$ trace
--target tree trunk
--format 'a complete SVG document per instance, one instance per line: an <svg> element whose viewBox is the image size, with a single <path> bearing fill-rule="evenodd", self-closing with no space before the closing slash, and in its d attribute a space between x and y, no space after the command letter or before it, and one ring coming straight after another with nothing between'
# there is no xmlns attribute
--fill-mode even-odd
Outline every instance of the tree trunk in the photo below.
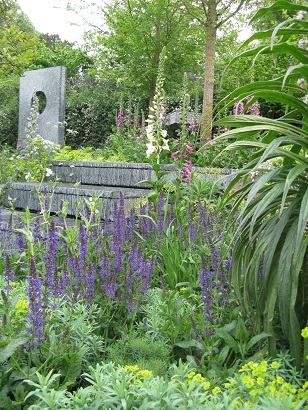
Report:
<svg viewBox="0 0 308 410"><path fill-rule="evenodd" d="M201 146L211 139L212 131L211 126L212 122L213 108L214 80L214 73L215 55L216 45L217 23L216 0L209 0L208 5L208 10L206 24L206 38L205 61L204 89L203 96L203 104L200 128L201 134Z"/></svg>

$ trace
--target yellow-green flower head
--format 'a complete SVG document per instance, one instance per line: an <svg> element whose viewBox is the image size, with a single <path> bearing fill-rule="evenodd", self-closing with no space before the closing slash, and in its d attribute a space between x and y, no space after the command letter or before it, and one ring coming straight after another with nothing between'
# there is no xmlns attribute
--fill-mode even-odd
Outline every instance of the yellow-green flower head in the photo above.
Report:
<svg viewBox="0 0 308 410"><path fill-rule="evenodd" d="M188 374L187 378L190 379L192 379L195 375L196 373L193 371L192 371Z"/></svg>
<svg viewBox="0 0 308 410"><path fill-rule="evenodd" d="M180 292L186 292L188 289L188 287L182 287L178 290L180 290Z"/></svg>
<svg viewBox="0 0 308 410"><path fill-rule="evenodd" d="M275 393L277 392L276 385L275 381L271 381L273 382L270 382L267 388L267 390L271 393Z"/></svg>
<svg viewBox="0 0 308 410"><path fill-rule="evenodd" d="M28 311L29 301L27 300L18 300L16 304L15 309L19 311L20 313L23 312L27 313Z"/></svg>
<svg viewBox="0 0 308 410"><path fill-rule="evenodd" d="M153 377L153 375L152 371L148 370L144 369L146 370L139 370L137 374L137 376L139 376L141 378L149 378Z"/></svg>
<svg viewBox="0 0 308 410"><path fill-rule="evenodd" d="M308 327L305 327L301 332L301 336L304 338L308 338Z"/></svg>
<svg viewBox="0 0 308 410"><path fill-rule="evenodd" d="M257 380L257 385L260 386L264 386L265 382L264 378L260 377L258 377Z"/></svg>
<svg viewBox="0 0 308 410"><path fill-rule="evenodd" d="M273 369L277 369L279 367L279 363L277 361L273 361L271 364L271 368Z"/></svg>
<svg viewBox="0 0 308 410"><path fill-rule="evenodd" d="M126 365L123 369L124 371L128 371L133 373L137 373L139 369L138 365Z"/></svg>
<svg viewBox="0 0 308 410"><path fill-rule="evenodd" d="M209 381L208 381L204 383L203 389L207 391L208 390L209 390L211 385Z"/></svg>
<svg viewBox="0 0 308 410"><path fill-rule="evenodd" d="M283 378L280 376L278 376L277 379L277 383L279 384L283 384L285 382Z"/></svg>
<svg viewBox="0 0 308 410"><path fill-rule="evenodd" d="M243 375L242 377L242 381L244 385L245 385L247 389L252 389L250 388L254 387L254 381L252 377L251 379L251 377L247 375Z"/></svg>
<svg viewBox="0 0 308 410"><path fill-rule="evenodd" d="M217 394L221 392L221 390L219 386L217 386L213 388L212 391L213 394Z"/></svg>

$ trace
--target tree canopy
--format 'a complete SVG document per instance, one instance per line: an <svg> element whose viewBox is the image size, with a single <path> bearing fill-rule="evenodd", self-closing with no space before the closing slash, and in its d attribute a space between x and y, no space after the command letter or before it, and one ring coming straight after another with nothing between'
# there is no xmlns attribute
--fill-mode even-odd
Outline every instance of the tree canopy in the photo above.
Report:
<svg viewBox="0 0 308 410"><path fill-rule="evenodd" d="M200 46L204 41L204 35L194 21L187 14L181 0L114 0L107 8L104 13L105 27L89 36L89 47L97 56L99 69L104 76L112 77L118 81L123 82L149 96L150 106L154 96L159 58L163 47L166 51L165 75L167 87L171 87L181 82L184 71L199 71Z"/></svg>

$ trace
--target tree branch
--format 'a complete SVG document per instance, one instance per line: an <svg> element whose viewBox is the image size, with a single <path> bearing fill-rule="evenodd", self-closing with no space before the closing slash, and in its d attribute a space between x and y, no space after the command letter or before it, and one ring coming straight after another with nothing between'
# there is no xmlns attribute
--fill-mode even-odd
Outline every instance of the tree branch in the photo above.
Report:
<svg viewBox="0 0 308 410"><path fill-rule="evenodd" d="M189 14L199 22L199 23L204 24L204 23L203 19L198 16L192 9L188 3L188 2L184 0L184 6L188 14ZM204 3L202 0L202 4L204 5Z"/></svg>
<svg viewBox="0 0 308 410"><path fill-rule="evenodd" d="M242 7L246 1L247 0L241 0L239 4L235 10L235 11L231 13L223 19L217 23L216 28L218 28L224 24L236 14ZM234 2L230 1L229 5L230 5Z"/></svg>

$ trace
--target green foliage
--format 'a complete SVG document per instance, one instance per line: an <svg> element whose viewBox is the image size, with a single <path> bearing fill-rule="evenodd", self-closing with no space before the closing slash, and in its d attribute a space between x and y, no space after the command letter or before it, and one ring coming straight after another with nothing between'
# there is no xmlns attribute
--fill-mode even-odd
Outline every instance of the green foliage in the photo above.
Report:
<svg viewBox="0 0 308 410"><path fill-rule="evenodd" d="M136 311L127 310L127 295L125 291L131 247L137 245L151 254L156 246L159 250L162 242L149 240L145 244L138 235L128 239L122 249L124 265L121 272L116 297L107 297L103 288L101 260L110 250L112 235L97 213L99 198L87 201L86 214L80 214L71 227L65 216L65 205L57 217L52 217L46 206L48 197L42 195L42 215L32 218L29 211L20 220L24 226L16 226L14 232L23 235L26 241L22 249L15 249L10 259L15 275L14 282L7 283L8 264L3 262L3 253L0 258L0 269L4 273L0 303L0 314L2 321L0 351L0 397L5 406L27 406L31 409L45 409L121 408L125 405L129 408L213 408L233 406L245 398L257 409L270 391L265 385L255 397L250 386L236 371L241 364L262 348L264 333L255 336L249 321L244 321L230 289L230 304L218 301L223 288L213 287L212 321L205 323L204 306L198 280L193 283L183 283L170 290L157 274L154 280L160 287L135 297ZM85 300L89 288L85 280L78 298L75 283L77 276L71 275L66 294L60 298L54 293L48 293L50 286L43 285L42 290L47 297L43 298L44 339L38 347L31 346L31 337L26 330L29 326L27 284L20 279L28 277L29 256L35 258L39 277L45 278L46 252L49 235L56 222L58 230L58 244L54 274L61 281L70 263L78 263L86 255L80 272L85 275L95 266L97 274L94 281L95 293L90 302ZM275 388L270 397L272 404L279 405L287 400L301 407L306 393L302 386L302 374L295 370L288 356L284 355L278 361L281 365L281 374L262 375L265 381L274 382ZM203 240L203 248L192 248L192 256L203 255L203 268L215 269L211 262L210 246ZM229 377L233 379L234 391L223 385ZM207 227L214 237L215 228L211 226L208 219ZM13 248L2 246L3 252L11 252ZM144 218L136 220L135 231ZM222 246L223 242L219 236L216 245ZM79 241L83 231L86 243ZM218 285L218 278L213 274L213 282ZM192 267L187 264L187 278ZM112 359L115 363L98 363ZM5 240L11 241L11 233ZM174 240L182 240L179 234ZM182 219L185 215L183 202ZM303 336L308 332L304 328Z"/></svg>
<svg viewBox="0 0 308 410"><path fill-rule="evenodd" d="M231 93L223 102L228 107L248 96L253 96L252 103L260 97L282 104L286 107L286 114L277 120L262 117L244 116L227 117L216 122L216 126L223 126L230 129L220 139L232 138L237 139L227 150L244 150L253 148L257 150L227 189L226 196L240 179L245 182L242 188L232 196L236 199L231 216L239 222L233 249L233 280L236 293L247 315L251 316L257 333L263 330L272 335L269 339L270 354L275 354L277 331L282 330L299 367L302 362L302 344L300 336L300 329L305 327L307 318L307 156L308 141L307 126L308 111L305 97L306 89L296 85L296 80L302 77L304 82L308 79L307 70L308 56L305 44L297 46L287 41L298 31L307 35L307 21L302 13L303 19L295 18L285 21L272 30L251 37L250 41L258 37L271 39L271 44L258 47L241 55L244 56L285 52L291 54L294 59L293 63L282 77L268 81L260 81L240 88ZM278 1L268 8L259 10L255 18L261 17L271 10L308 10L306 6L297 6L285 1ZM281 167L266 170L261 164L282 157ZM239 205L244 206L238 216ZM243 141L248 136L252 139Z"/></svg>
<svg viewBox="0 0 308 410"><path fill-rule="evenodd" d="M178 366L172 365L169 370L169 378L165 377L154 376L150 371L141 369L137 366L117 366L113 363L101 363L89 368L89 372L83 375L88 385L77 390L73 393L57 389L57 381L59 374L49 374L44 378L38 373L38 383L28 382L36 389L27 396L33 396L37 398L36 403L29 407L30 410L45 409L82 409L89 406L93 409L117 409L122 408L131 409L135 408L144 409L178 409L189 408L207 410L232 409L244 410L249 408L253 410L270 409L289 410L293 408L297 410L304 408L307 396L306 383L302 388L286 383L281 376L277 376L277 372L271 370L271 366L276 362L263 361L259 364L252 362L239 373L235 374L225 386L214 386L191 366L180 362Z"/></svg>
<svg viewBox="0 0 308 410"><path fill-rule="evenodd" d="M89 362L97 361L103 356L104 346L102 338L97 335L98 324L95 319L102 311L95 304L86 308L84 304L78 301L62 300L56 309L51 309L45 312L45 319L48 324L46 331L48 337L39 349L29 348L30 336L26 330L29 325L28 320L28 299L23 299L26 283L15 282L13 293L0 301L0 312L2 317L5 313L5 321L2 327L2 337L0 347L0 396L8 405L12 405L11 395L17 395L21 379L28 378L29 384L34 386L37 381L36 371L40 371L38 382L43 381L39 378L46 376L46 381L53 371L59 372L62 387L75 386L78 378L86 368ZM29 390L24 389L23 394L19 399L26 400L25 396Z"/></svg>
<svg viewBox="0 0 308 410"><path fill-rule="evenodd" d="M155 340L147 336L139 336L133 333L127 337L116 341L108 347L107 356L107 360L116 363L114 364L129 365L136 365L140 368L149 370L155 375L161 376L165 375L170 363L170 348L164 344L164 342L160 340Z"/></svg>
<svg viewBox="0 0 308 410"><path fill-rule="evenodd" d="M226 168L237 169L242 167L248 162L250 157L253 152L253 148L249 150L234 152L225 150L230 142L217 140L215 134L214 136L215 140L211 140L211 144L205 146L205 149L196 153L197 157L195 162L196 166L205 167Z"/></svg>
<svg viewBox="0 0 308 410"><path fill-rule="evenodd" d="M2 0L0 6L0 78L5 78L9 76L13 73L20 75L36 55L36 47L39 40L35 33L35 29L23 12L22 13L17 3L13 1Z"/></svg>
<svg viewBox="0 0 308 410"><path fill-rule="evenodd" d="M56 35L52 36L45 34L40 36L40 41L36 49L36 54L27 68L29 70L59 66L64 66L67 70L67 78L69 79L78 75L82 69L87 68L91 65L91 58L83 51L78 47L73 47L73 44L63 41Z"/></svg>
<svg viewBox="0 0 308 410"><path fill-rule="evenodd" d="M150 3L137 0L132 1L122 0L117 0L104 9L106 26L106 30L96 30L88 36L88 47L93 51L97 61L96 66L102 77L112 78L134 90L134 95L143 98L153 98L160 53L165 46L167 55L166 68L166 81L171 89L180 82L184 71L189 69L194 72L199 72L198 58L199 54L199 41L202 42L203 35L197 24L191 24L191 20L186 14L181 2L176 0L171 3L165 0L156 0Z"/></svg>
<svg viewBox="0 0 308 410"><path fill-rule="evenodd" d="M139 104L132 106L130 101L126 104L121 104L117 116L116 131L107 138L103 147L103 151L106 158L123 158L125 162L148 162L146 155L146 132L143 111L139 112Z"/></svg>
<svg viewBox="0 0 308 410"><path fill-rule="evenodd" d="M19 79L18 75L11 74L2 79L0 76L0 147L6 144L10 145L12 147L16 147L18 136L18 101Z"/></svg>
<svg viewBox="0 0 308 410"><path fill-rule="evenodd" d="M65 142L74 148L83 147L92 147L97 148L102 146L113 131L116 119L116 107L121 97L121 90L113 80L99 80L96 76L87 73L71 78L68 82L66 101L66 121Z"/></svg>

